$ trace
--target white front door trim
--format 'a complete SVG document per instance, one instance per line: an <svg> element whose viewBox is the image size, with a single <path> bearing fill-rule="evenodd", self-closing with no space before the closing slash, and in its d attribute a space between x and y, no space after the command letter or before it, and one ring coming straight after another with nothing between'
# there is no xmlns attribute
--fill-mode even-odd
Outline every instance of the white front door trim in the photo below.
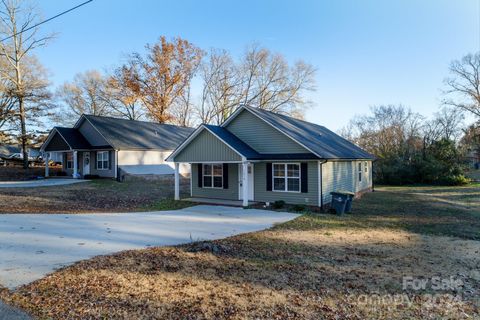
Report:
<svg viewBox="0 0 480 320"><path fill-rule="evenodd" d="M248 167L248 196L249 194L248 200L253 201L254 199L254 164L249 162ZM239 164L238 176L239 190L239 200L243 200L243 164Z"/></svg>
<svg viewBox="0 0 480 320"><path fill-rule="evenodd" d="M91 174L90 173L90 169L91 157L90 152L83 152L83 176Z"/></svg>

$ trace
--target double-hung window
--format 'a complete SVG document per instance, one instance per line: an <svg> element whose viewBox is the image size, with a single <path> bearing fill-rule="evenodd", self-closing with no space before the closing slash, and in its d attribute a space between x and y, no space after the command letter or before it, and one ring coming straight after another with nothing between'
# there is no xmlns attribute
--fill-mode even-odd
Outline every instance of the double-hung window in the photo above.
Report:
<svg viewBox="0 0 480 320"><path fill-rule="evenodd" d="M66 153L66 169L72 169L73 167L73 154L69 152L70 153Z"/></svg>
<svg viewBox="0 0 480 320"><path fill-rule="evenodd" d="M294 192L300 192L300 164L296 163L274 163L272 167L273 172L272 176L273 182L273 191Z"/></svg>
<svg viewBox="0 0 480 320"><path fill-rule="evenodd" d="M358 164L358 178L359 180L357 181L361 182L362 180L362 164L360 161Z"/></svg>
<svg viewBox="0 0 480 320"><path fill-rule="evenodd" d="M96 159L97 165L97 169L100 170L108 170L109 168L109 151L99 151L98 150Z"/></svg>
<svg viewBox="0 0 480 320"><path fill-rule="evenodd" d="M203 187L206 188L223 188L223 165L221 164L203 164Z"/></svg>

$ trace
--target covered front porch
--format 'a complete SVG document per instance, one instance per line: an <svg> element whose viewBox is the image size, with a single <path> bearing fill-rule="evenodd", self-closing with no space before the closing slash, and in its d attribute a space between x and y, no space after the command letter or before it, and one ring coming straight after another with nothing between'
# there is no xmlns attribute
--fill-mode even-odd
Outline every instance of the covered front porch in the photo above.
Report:
<svg viewBox="0 0 480 320"><path fill-rule="evenodd" d="M65 151L45 152L45 178L50 176L48 164L51 158L58 159L58 158L62 159L62 170L66 175L75 179L79 179L91 176L107 177L116 178L115 162L115 151L111 150L73 150L69 151Z"/></svg>
<svg viewBox="0 0 480 320"><path fill-rule="evenodd" d="M101 177L107 177L116 178L117 174L116 165L117 152L110 146L92 146L76 129L55 127L50 133L47 139L40 149L44 152L45 164L45 176L49 177L50 175L48 162L52 159L56 161L61 158L62 164L62 170L67 176L71 176L75 179L84 178L89 175L93 175Z"/></svg>
<svg viewBox="0 0 480 320"><path fill-rule="evenodd" d="M189 201L192 201L201 203L220 204L236 206L248 206L254 203L254 163L247 161L232 161L223 163L215 162L210 162L190 163L191 167L191 175L190 196ZM180 163L175 162L175 200L180 200Z"/></svg>

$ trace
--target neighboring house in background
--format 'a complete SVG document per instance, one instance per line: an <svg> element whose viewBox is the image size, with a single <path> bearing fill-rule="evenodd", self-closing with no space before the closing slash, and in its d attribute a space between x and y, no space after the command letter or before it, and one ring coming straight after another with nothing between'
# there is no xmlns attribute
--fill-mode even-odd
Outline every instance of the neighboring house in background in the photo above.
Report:
<svg viewBox="0 0 480 320"><path fill-rule="evenodd" d="M248 201L271 202L282 200L287 203L309 205L322 207L331 202L330 192L344 190L359 194L372 189L372 166L373 156L355 145L322 126L256 108L241 106L220 126L202 125L168 157L166 161L174 161L176 169L181 164L190 163L192 168L191 181L191 197L203 198L241 200L244 206L248 205ZM179 185L177 180L175 186L175 197L179 200Z"/></svg>
<svg viewBox="0 0 480 320"><path fill-rule="evenodd" d="M480 152L477 150L468 150L467 154L465 158L470 168L475 169L480 169Z"/></svg>
<svg viewBox="0 0 480 320"><path fill-rule="evenodd" d="M14 154L19 154L21 153L21 149L19 146L9 145L0 145L0 158L5 159L10 159L14 157L16 155Z"/></svg>
<svg viewBox="0 0 480 320"><path fill-rule="evenodd" d="M123 174L128 174L131 170L137 173L165 175L174 173L173 166L165 163L166 157L195 129L171 125L98 116L82 115L73 128L57 127L53 128L40 150L48 156L52 153L60 153L63 158L63 170L69 175L78 178L88 175L94 175L102 177L119 178ZM180 169L181 173L187 175L190 171L189 165L185 165ZM46 167L46 175L48 175L48 167Z"/></svg>
<svg viewBox="0 0 480 320"><path fill-rule="evenodd" d="M21 146L9 145L0 145L0 158L4 159L19 160L23 159L23 155ZM43 159L39 148L28 148L27 153L28 151L28 155L29 161L34 161Z"/></svg>

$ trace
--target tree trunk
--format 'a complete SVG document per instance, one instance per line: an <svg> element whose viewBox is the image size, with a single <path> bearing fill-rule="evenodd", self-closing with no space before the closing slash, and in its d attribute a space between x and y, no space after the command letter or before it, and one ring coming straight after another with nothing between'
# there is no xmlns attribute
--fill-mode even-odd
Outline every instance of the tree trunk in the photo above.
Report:
<svg viewBox="0 0 480 320"><path fill-rule="evenodd" d="M26 119L25 110L23 98L22 96L19 100L20 119L21 125L21 142L22 146L23 162L23 167L24 169L28 169L29 163L27 145L26 121Z"/></svg>

